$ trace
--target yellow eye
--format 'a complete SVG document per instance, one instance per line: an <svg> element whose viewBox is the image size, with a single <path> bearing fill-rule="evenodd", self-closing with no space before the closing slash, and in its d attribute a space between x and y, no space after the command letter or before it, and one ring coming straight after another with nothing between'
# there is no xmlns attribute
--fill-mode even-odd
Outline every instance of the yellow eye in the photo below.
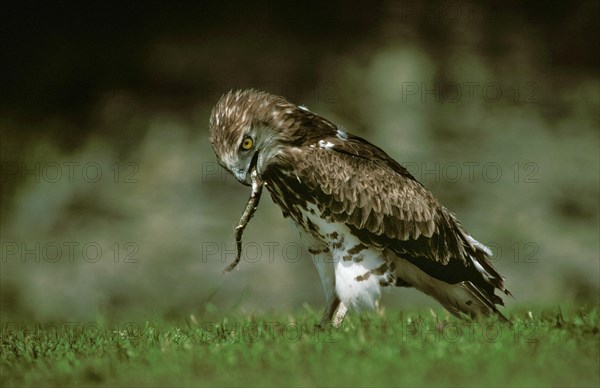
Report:
<svg viewBox="0 0 600 388"><path fill-rule="evenodd" d="M252 148L253 146L253 139L250 137L245 137L242 142L241 147L244 150L248 150Z"/></svg>

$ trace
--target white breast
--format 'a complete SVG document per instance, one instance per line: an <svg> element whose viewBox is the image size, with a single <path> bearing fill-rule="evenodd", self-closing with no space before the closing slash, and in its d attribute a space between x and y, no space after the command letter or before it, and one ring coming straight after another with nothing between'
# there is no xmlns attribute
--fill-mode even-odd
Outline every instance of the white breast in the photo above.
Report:
<svg viewBox="0 0 600 388"><path fill-rule="evenodd" d="M331 223L322 218L316 205L308 204L308 211L302 212L304 218L316 226L316 232L300 228L302 234L306 234L302 239L328 249L328 254L315 254L314 260L324 285L327 289L327 279L323 279L324 276L335 276L335 291L342 302L349 306L356 307L366 307L373 308L381 292L380 282L388 282L392 269L388 269L386 261L381 250L363 245L358 238L352 234L346 225L339 223Z"/></svg>

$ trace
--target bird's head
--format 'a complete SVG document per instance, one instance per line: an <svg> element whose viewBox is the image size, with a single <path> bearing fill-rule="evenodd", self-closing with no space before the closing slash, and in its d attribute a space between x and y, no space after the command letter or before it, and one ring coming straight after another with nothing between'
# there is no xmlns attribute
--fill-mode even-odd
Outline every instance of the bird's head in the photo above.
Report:
<svg viewBox="0 0 600 388"><path fill-rule="evenodd" d="M238 181L246 185L250 184L250 172L255 168L259 177L276 159L279 152L298 141L298 131L303 116L304 110L281 97L254 90L244 90L242 91L232 91L222 96L213 109L210 117L211 142L220 165L232 173Z"/></svg>

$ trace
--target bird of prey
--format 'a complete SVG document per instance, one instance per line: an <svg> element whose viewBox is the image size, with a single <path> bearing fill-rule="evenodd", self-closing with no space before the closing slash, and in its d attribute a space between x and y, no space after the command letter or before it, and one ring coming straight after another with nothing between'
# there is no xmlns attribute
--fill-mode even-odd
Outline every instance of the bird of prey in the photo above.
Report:
<svg viewBox="0 0 600 388"><path fill-rule="evenodd" d="M280 207L284 217L290 217L296 224L319 273L325 291L326 309L320 324L339 326L349 308L374 307L382 288L392 286L413 287L436 299L451 313L461 318L497 315L504 319L495 305L503 305L502 299L494 293L496 289L510 296L503 279L490 262L491 251L467 233L452 213L439 203L430 192L403 167L381 149L362 138L351 134L328 120L279 96L251 89L231 91L222 96L213 109L210 120L211 142L220 165L232 173L239 182L253 186L254 209L260 196L259 186L266 186L274 202Z"/></svg>

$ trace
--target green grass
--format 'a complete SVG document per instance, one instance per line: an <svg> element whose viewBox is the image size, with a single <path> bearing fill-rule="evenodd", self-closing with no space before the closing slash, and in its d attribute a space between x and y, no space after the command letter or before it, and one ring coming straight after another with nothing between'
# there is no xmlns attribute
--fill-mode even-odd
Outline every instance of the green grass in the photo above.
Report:
<svg viewBox="0 0 600 388"><path fill-rule="evenodd" d="M0 373L2 386L113 386L117 386L282 385L328 385L345 386L384 385L409 386L600 386L599 311L595 306L561 312L559 308L530 312L513 310L510 324L490 320L479 322L463 322L441 315L396 312L351 314L340 329L314 330L319 315L310 309L293 315L242 316L233 314L223 317L214 312L176 322L160 320L139 323L71 322L60 324L2 322Z"/></svg>

